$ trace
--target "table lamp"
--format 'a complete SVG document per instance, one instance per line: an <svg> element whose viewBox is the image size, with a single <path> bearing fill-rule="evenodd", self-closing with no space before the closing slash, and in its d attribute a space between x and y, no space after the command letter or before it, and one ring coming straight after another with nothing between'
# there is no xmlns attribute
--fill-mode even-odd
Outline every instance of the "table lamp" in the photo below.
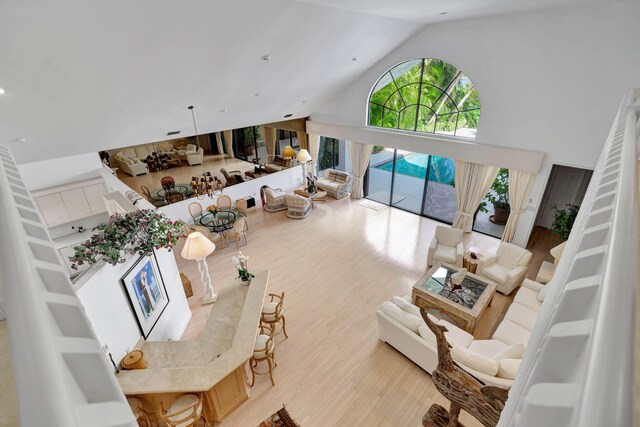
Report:
<svg viewBox="0 0 640 427"><path fill-rule="evenodd" d="M307 163L311 161L313 159L312 158L306 149L301 149L298 154L297 157L297 161L302 164L303 178L303 185L305 185L305 181L307 174Z"/></svg>
<svg viewBox="0 0 640 427"><path fill-rule="evenodd" d="M215 248L215 244L201 233L199 232L193 232L188 235L184 246L181 255L184 259L197 261L200 274L204 290L204 295L202 305L210 304L216 301L217 297L212 287L207 265L206 260L207 256L214 252Z"/></svg>
<svg viewBox="0 0 640 427"><path fill-rule="evenodd" d="M550 250L550 254L554 257L554 264L558 264L566 245L566 241L555 247Z"/></svg>
<svg viewBox="0 0 640 427"><path fill-rule="evenodd" d="M296 155L295 151L294 150L291 146L286 146L282 154L283 157L291 159L295 157Z"/></svg>

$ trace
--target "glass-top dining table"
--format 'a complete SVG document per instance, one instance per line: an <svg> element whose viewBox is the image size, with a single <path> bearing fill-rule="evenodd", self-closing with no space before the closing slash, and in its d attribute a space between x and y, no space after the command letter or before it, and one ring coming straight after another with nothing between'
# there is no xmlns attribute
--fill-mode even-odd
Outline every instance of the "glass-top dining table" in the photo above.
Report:
<svg viewBox="0 0 640 427"><path fill-rule="evenodd" d="M191 197L193 195L193 191L191 185L182 183L178 184L174 184L176 186L168 190L162 187L154 189L150 192L151 196L154 200L163 201L165 200L166 195L168 191L174 192L178 192L183 194L185 198Z"/></svg>
<svg viewBox="0 0 640 427"><path fill-rule="evenodd" d="M215 213L210 211L206 211L198 220L200 224L208 228L211 232L216 233L223 233L224 231L232 229L237 217L235 213L231 211L222 210Z"/></svg>

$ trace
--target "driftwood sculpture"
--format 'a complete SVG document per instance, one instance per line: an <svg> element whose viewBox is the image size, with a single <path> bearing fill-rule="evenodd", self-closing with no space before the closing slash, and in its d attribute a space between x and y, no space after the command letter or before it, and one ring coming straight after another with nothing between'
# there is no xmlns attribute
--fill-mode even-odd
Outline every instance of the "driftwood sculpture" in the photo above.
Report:
<svg viewBox="0 0 640 427"><path fill-rule="evenodd" d="M433 382L440 393L450 400L450 407L448 411L443 407L436 404L432 405L422 419L423 427L464 427L458 420L459 413L462 409L472 415L487 427L493 427L497 425L500 415L508 396L508 391L497 387L485 386L468 373L454 364L450 352L450 346L444 335L447 331L446 327L433 323L427 315L425 308L421 308L421 314L430 329L436 335L438 354L438 364L432 375Z"/></svg>

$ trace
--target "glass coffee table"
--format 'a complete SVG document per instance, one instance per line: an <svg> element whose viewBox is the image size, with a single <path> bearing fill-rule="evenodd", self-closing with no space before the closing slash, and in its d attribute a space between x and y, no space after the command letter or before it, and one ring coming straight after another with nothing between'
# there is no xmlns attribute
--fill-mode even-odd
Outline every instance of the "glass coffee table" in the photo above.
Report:
<svg viewBox="0 0 640 427"><path fill-rule="evenodd" d="M419 307L425 307L438 317L438 312L442 314L440 317L451 319L455 324L469 333L473 333L478 319L491 303L496 291L496 283L471 273L467 273L462 283L456 286L451 283L451 275L458 272L459 268L446 264L436 264L412 287L412 298L413 304Z"/></svg>

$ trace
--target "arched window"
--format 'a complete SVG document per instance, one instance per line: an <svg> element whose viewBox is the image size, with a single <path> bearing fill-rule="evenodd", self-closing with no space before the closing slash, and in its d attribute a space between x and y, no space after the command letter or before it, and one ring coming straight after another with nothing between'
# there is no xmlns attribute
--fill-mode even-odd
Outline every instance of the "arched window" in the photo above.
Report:
<svg viewBox="0 0 640 427"><path fill-rule="evenodd" d="M369 99L369 110L368 125L373 126L412 131L451 135L474 138L480 116L480 100L474 85L466 75L454 66L438 59L425 58L412 60L398 64L383 75L374 86Z"/></svg>

